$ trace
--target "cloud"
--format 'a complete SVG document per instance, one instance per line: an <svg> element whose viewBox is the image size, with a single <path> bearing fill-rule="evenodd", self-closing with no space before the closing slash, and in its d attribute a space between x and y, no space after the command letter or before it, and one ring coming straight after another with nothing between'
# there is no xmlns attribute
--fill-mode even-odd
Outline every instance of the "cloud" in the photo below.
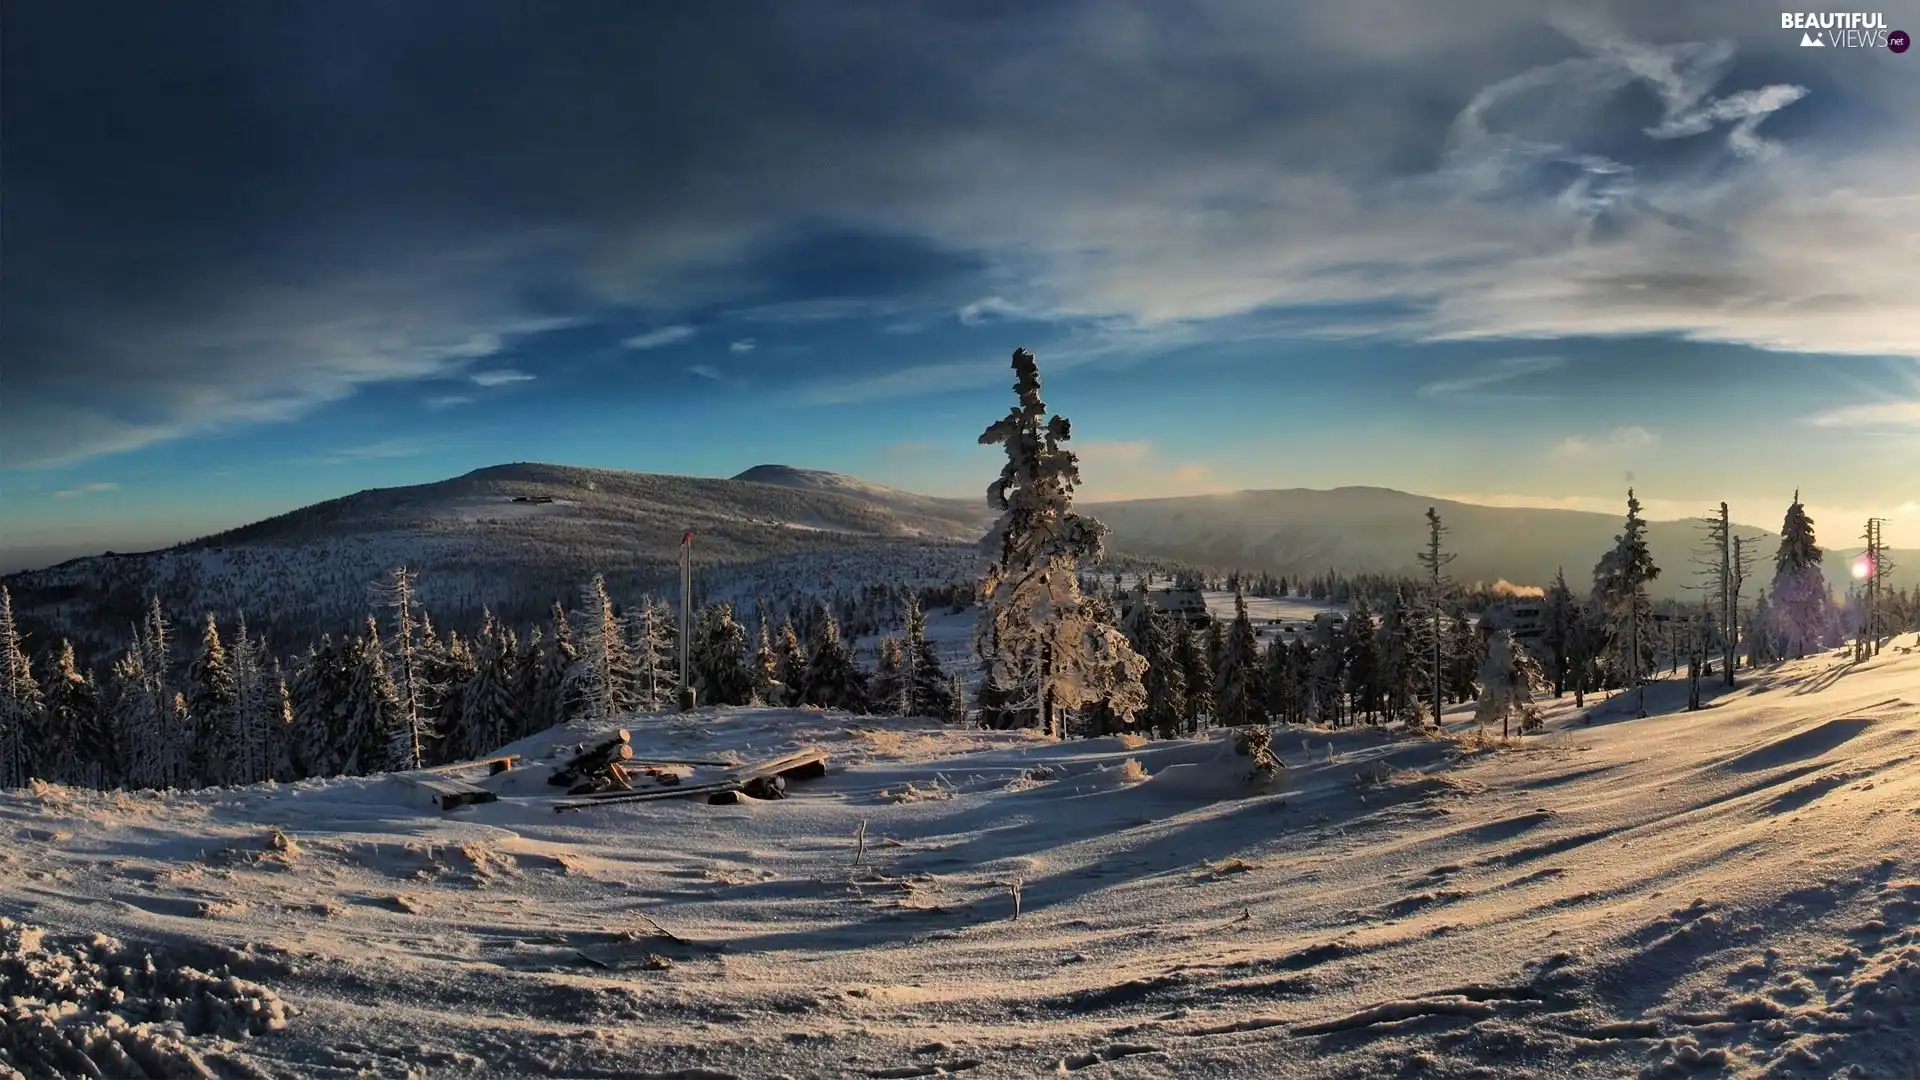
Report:
<svg viewBox="0 0 1920 1080"><path fill-rule="evenodd" d="M536 376L511 369L502 369L475 373L469 376L472 382L484 387L492 387L533 380Z"/></svg>
<svg viewBox="0 0 1920 1080"><path fill-rule="evenodd" d="M1898 514L1905 515L1920 513L1920 501L1909 500L1901 504L1896 511Z"/></svg>
<svg viewBox="0 0 1920 1080"><path fill-rule="evenodd" d="M1112 463L1133 463L1143 461L1154 452L1152 444L1144 441L1122 441L1108 442L1092 441L1083 443L1074 443L1070 447L1083 463L1107 464Z"/></svg>
<svg viewBox="0 0 1920 1080"><path fill-rule="evenodd" d="M1920 401L1888 401L1837 407L1821 411L1808 417L1807 422L1815 426L1834 428L1850 428L1920 427Z"/></svg>
<svg viewBox="0 0 1920 1080"><path fill-rule="evenodd" d="M1817 353L1920 356L1920 234L1912 229L1920 148L1909 70L1896 63L1837 64L1734 0L1675 5L1598 0L1555 35L1528 0L1489 0L1457 11L1371 0L1336 5L1068 0L1005 14L932 4L876 20L859 8L660 20L643 5L524 21L507 5L477 0L454 43L396 19L314 36L284 8L129 14L128 40L172 42L131 64L103 51L71 5L31 5L14 15L13 34L37 48L9 63L9 116L61 117L73 85L85 85L122 123L67 125L7 156L0 229L8 238L0 348L11 373L0 411L0 456L12 468L68 461L249 423L286 421L380 383L457 376L551 326L675 321L754 303L810 315L884 311L893 323L939 318L1002 297L1036 320L1180 327L1323 305L1382 305L1392 315L1328 318L1322 331L1420 342L1656 333ZM832 248L794 240L825 222L849 234L894 238L814 282L806 271ZM862 394L909 391L955 377L938 366L892 383L835 375ZM164 146L123 132L172 130L191 117L221 117ZM343 65L374 64L382 79L339 78ZM1102 360L1161 346L1141 335ZM117 183L74 189L74 175L113 175ZM638 43L661 62L630 63Z"/></svg>
<svg viewBox="0 0 1920 1080"><path fill-rule="evenodd" d="M1421 386L1417 393L1423 397L1440 397L1461 395L1564 366L1564 359L1553 356L1528 356L1501 359L1483 363L1469 373L1452 378L1433 381Z"/></svg>
<svg viewBox="0 0 1920 1080"><path fill-rule="evenodd" d="M733 341L729 346L729 351L737 355L751 353L756 347L756 342L752 337Z"/></svg>
<svg viewBox="0 0 1920 1080"><path fill-rule="evenodd" d="M51 493L53 498L60 499L70 499L84 497L88 495L111 492L119 489L120 485L113 482L90 482L68 489L58 490Z"/></svg>
<svg viewBox="0 0 1920 1080"><path fill-rule="evenodd" d="M1235 486L1219 476L1211 464L1197 461L1166 461L1154 444L1144 441L1094 441L1068 444L1078 456L1082 467L1083 486L1076 496L1083 502L1101 502L1198 494L1212 494L1237 490Z"/></svg>
<svg viewBox="0 0 1920 1080"><path fill-rule="evenodd" d="M1658 445L1661 440L1657 434L1638 426L1621 426L1597 436L1576 435L1568 436L1555 447L1555 455L1562 458L1600 457L1621 455L1649 449Z"/></svg>
<svg viewBox="0 0 1920 1080"><path fill-rule="evenodd" d="M658 328L624 339L622 343L624 347L636 350L649 350L669 346L689 339L696 334L695 327L683 324L677 324Z"/></svg>
<svg viewBox="0 0 1920 1080"><path fill-rule="evenodd" d="M429 449L435 440L403 437L359 445L338 448L322 456L319 460L326 464L342 464L417 456Z"/></svg>
<svg viewBox="0 0 1920 1080"><path fill-rule="evenodd" d="M1016 305L998 296L992 296L971 302L960 308L957 314L960 322L969 326L979 325L996 317L1015 317L1024 313Z"/></svg>
<svg viewBox="0 0 1920 1080"><path fill-rule="evenodd" d="M706 364L696 364L690 366L686 369L688 372L704 379L718 381L722 379L722 374L716 367Z"/></svg>
<svg viewBox="0 0 1920 1080"><path fill-rule="evenodd" d="M431 410L440 411L473 403L476 399L468 395L450 394L428 398L425 404Z"/></svg>

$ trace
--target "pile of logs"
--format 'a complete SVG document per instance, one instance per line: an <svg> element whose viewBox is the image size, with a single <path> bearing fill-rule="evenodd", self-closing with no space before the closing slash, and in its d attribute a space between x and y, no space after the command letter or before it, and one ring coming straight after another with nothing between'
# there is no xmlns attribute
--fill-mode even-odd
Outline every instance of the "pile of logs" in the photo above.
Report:
<svg viewBox="0 0 1920 1080"><path fill-rule="evenodd" d="M567 788L571 796L607 791L632 790L635 770L628 764L633 757L630 731L620 729L593 743L576 746L571 759L557 769L549 779L551 785Z"/></svg>

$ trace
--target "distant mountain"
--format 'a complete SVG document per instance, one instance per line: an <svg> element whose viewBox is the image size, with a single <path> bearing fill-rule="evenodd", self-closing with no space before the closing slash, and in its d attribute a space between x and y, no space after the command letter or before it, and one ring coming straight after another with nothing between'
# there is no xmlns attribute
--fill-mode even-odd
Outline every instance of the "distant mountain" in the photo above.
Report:
<svg viewBox="0 0 1920 1080"><path fill-rule="evenodd" d="M371 490L320 503L164 551L86 558L5 578L24 622L44 636L71 635L83 646L112 647L127 636L127 625L156 593L176 620L197 622L209 611L226 622L242 614L281 644L301 643L320 632L348 630L366 616L372 582L401 563L419 570L422 601L442 624L470 629L484 606L520 624L542 616L554 600L571 601L595 572L604 573L617 603L677 590L675 567L681 534L692 528L701 593L714 598L854 589L870 582L941 582L970 579L978 570L977 542L990 519L985 505L930 498L829 474L766 465L734 479L680 477L531 463L490 467L432 484Z"/></svg>
<svg viewBox="0 0 1920 1080"><path fill-rule="evenodd" d="M1086 509L1113 529L1112 546L1129 553L1223 568L1235 567L1289 574L1311 574L1332 567L1347 572L1419 574L1415 554L1426 546L1425 509L1436 506L1448 531L1443 546L1458 556L1446 571L1457 580L1546 586L1561 567L1576 590L1590 586L1592 568L1619 533L1625 513L1624 498L1620 515L1549 509L1485 507L1374 487L1345 487L1331 490L1285 489L1090 504ZM1698 520L1650 522L1648 542L1662 573L1655 583L1656 596L1675 596L1698 581L1691 559L1704 540ZM1755 585L1771 580L1777 531L1735 523L1754 556ZM1840 588L1850 573L1852 547L1844 547L1825 561L1829 578ZM1920 567L1920 552L1889 553L1910 575Z"/></svg>

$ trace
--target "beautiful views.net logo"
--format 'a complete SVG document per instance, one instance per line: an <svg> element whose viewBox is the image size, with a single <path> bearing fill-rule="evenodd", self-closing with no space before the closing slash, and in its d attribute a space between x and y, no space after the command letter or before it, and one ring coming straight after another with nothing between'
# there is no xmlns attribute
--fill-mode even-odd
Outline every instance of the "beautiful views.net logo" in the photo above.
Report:
<svg viewBox="0 0 1920 1080"><path fill-rule="evenodd" d="M1802 31L1801 47L1886 48L1895 53L1904 53L1910 47L1911 39L1906 31L1889 29L1884 13L1848 12L1786 12L1781 14L1781 28Z"/></svg>

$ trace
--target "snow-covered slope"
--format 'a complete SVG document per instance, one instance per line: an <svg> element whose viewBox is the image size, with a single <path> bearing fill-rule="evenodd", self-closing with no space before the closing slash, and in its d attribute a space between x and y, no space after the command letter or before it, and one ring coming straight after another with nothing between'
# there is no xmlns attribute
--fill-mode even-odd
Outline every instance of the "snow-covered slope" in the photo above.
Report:
<svg viewBox="0 0 1920 1080"><path fill-rule="evenodd" d="M435 484L372 490L318 504L174 549L139 555L88 558L6 578L17 611L48 641L72 634L82 645L120 643L129 623L156 593L177 620L213 612L226 623L242 614L285 646L299 646L324 631L341 632L365 617L371 583L398 564L419 570L422 600L443 625L472 630L484 605L518 623L538 617L557 599L571 600L594 573L604 573L618 602L672 588L679 539L687 528L697 532L695 553L703 596L732 596L743 581L765 590L857 589L865 584L968 581L978 573L976 542L986 529L986 507L833 485L793 486L741 480L690 478L536 464L491 467Z"/></svg>
<svg viewBox="0 0 1920 1080"><path fill-rule="evenodd" d="M828 748L833 771L774 803L653 802L552 814L535 768L486 781L516 797L443 816L396 779L370 778L176 795L95 794L54 788L0 794L0 913L49 932L0 940L0 1002L24 963L66 952L82 970L128 953L72 944L89 933L166 948L167 993L219 1004L165 1007L182 1045L220 1075L378 1076L1023 1077L1067 1073L1121 1077L1911 1077L1920 1071L1920 661L1911 635L1866 665L1824 656L1755 673L1700 713L1677 712L1684 686L1655 685L1650 719L1603 705L1587 724L1559 702L1544 734L1498 748L1366 730L1279 732L1286 775L1262 790L1224 740L1050 742L810 712L736 710L629 721L641 758ZM137 1042L156 1033L145 992L45 1022L56 1032L116 1012ZM583 733L554 731L514 747L534 759ZM243 984L178 975L181 964L224 970Z"/></svg>

